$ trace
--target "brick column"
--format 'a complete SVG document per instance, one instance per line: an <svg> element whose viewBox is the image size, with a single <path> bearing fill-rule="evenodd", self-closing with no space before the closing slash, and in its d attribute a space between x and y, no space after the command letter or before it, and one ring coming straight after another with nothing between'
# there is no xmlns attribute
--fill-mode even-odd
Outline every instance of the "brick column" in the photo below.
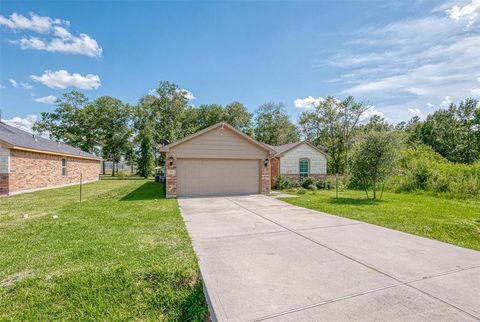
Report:
<svg viewBox="0 0 480 322"><path fill-rule="evenodd" d="M273 187L275 184L275 182L280 174L280 159L279 157L275 157L270 160L271 164L271 186Z"/></svg>
<svg viewBox="0 0 480 322"><path fill-rule="evenodd" d="M264 194L269 193L270 193L271 189L271 159L265 167L265 162L264 160L260 160L261 174L261 190L260 192Z"/></svg>
<svg viewBox="0 0 480 322"><path fill-rule="evenodd" d="M170 165L170 161L168 160L168 156L167 154L166 161L166 197L168 198L172 198L177 197L177 179L176 164L177 160L175 159L173 160L172 165Z"/></svg>

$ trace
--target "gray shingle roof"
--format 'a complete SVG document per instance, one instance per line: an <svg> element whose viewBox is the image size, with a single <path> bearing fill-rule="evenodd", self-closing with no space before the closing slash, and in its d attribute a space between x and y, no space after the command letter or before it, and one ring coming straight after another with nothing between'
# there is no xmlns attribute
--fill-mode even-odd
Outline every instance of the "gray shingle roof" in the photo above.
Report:
<svg viewBox="0 0 480 322"><path fill-rule="evenodd" d="M296 146L306 142L307 141L299 141L301 142L296 142L282 145L278 146L274 146L268 145L268 146L277 152L277 154L281 154L286 151L287 151ZM322 147L314 147L318 150L324 153L326 153L325 151L326 149Z"/></svg>
<svg viewBox="0 0 480 322"><path fill-rule="evenodd" d="M27 132L1 122L0 123L0 140L14 146L43 151L64 154L89 158L94 158L101 159L94 155L83 151L81 149L73 147L63 143L47 139Z"/></svg>

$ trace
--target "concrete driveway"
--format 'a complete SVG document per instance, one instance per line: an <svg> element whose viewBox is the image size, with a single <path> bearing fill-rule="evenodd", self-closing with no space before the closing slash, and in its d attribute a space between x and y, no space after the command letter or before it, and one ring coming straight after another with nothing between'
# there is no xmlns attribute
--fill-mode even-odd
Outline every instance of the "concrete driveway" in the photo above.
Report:
<svg viewBox="0 0 480 322"><path fill-rule="evenodd" d="M480 321L480 252L470 250L392 230L298 207L261 195L245 196L179 199L181 210L197 254L214 320L223 321L347 321Z"/></svg>

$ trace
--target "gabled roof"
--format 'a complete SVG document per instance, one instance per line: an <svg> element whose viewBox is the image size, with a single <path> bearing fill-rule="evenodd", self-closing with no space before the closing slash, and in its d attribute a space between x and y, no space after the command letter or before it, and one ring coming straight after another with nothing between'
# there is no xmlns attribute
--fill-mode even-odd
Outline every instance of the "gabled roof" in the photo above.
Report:
<svg viewBox="0 0 480 322"><path fill-rule="evenodd" d="M47 139L30 133L4 123L0 121L0 143L5 144L7 148L42 153L77 157L79 158L100 160L101 158L95 156L95 155L82 151L81 149L70 146L63 143Z"/></svg>
<svg viewBox="0 0 480 322"><path fill-rule="evenodd" d="M213 130L219 128L219 127L224 128L224 127L234 132L248 141L274 154L277 152L269 146L256 140L244 133L225 122L220 122L218 123L195 133L182 139L162 147L160 149L161 152L168 152L170 148L174 147L201 135L208 132Z"/></svg>
<svg viewBox="0 0 480 322"><path fill-rule="evenodd" d="M271 148L272 148L277 151L277 152L276 156L280 156L289 151L303 144L305 144L311 147L326 156L327 154L325 151L317 147L309 142L305 140L299 142L291 143L278 146L271 146Z"/></svg>

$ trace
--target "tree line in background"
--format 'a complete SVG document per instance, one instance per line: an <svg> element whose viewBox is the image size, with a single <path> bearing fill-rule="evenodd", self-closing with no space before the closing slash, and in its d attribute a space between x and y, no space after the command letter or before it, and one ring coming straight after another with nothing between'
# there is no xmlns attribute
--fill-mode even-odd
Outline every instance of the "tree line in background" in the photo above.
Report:
<svg viewBox="0 0 480 322"><path fill-rule="evenodd" d="M236 101L226 105L204 104L197 107L189 105L187 93L171 82L161 81L155 92L141 97L136 105L129 105L114 97L104 96L91 101L84 95L75 91L64 94L57 102L57 108L52 112L41 113L41 120L35 124L34 130L41 133L48 132L51 137L100 156L115 163L123 159L132 164L136 164L139 174L146 177L154 173L155 167L164 164L157 147L168 142L173 142L219 122L224 121L260 141L272 145L281 145L305 139L328 152L328 172L332 174L348 175L352 186L372 190L374 197L379 186L383 190L386 180L395 176L395 182L389 184L399 190L428 189L439 191L454 190L458 188L446 188L439 178L450 171L445 170L449 166L465 169L453 171L458 174L478 166L480 158L480 109L478 100L470 99L439 109L422 120L418 116L396 125L389 124L383 117L375 115L366 122L360 122L369 106L350 97L342 100L332 97L328 97L300 115L297 126L290 119L282 103L268 102L260 106L254 113L250 113L242 103ZM435 175L432 171L429 167L437 168ZM442 175L437 172L444 168Z"/></svg>
<svg viewBox="0 0 480 322"><path fill-rule="evenodd" d="M136 164L139 174L146 177L154 173L154 168L164 163L158 151L158 146L175 141L222 121L227 122L243 132L267 144L278 145L289 143L299 140L300 136L298 129L290 120L284 106L280 103L269 102L259 107L255 114L250 113L242 103L234 102L226 105L212 104L205 104L195 107L188 104L187 93L171 82L161 81L155 92L141 97L137 105L129 105L114 97L104 96L91 101L83 93L72 91L64 94L56 103L57 107L53 112L42 112L40 121L34 124L33 130L40 133L48 133L52 139L56 139L113 162L112 176L116 174L115 165L123 159L132 164Z"/></svg>

